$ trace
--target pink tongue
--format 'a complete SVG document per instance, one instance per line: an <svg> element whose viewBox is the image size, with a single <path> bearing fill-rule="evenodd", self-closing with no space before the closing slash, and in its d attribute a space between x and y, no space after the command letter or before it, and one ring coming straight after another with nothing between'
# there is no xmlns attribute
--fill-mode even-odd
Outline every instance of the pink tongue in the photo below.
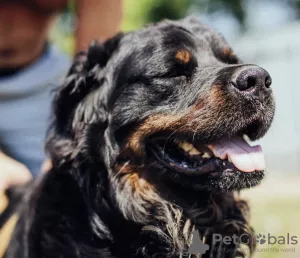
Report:
<svg viewBox="0 0 300 258"><path fill-rule="evenodd" d="M242 138L235 138L233 139L223 139L219 142L215 144L208 145L211 151L213 151L214 155L222 159L226 159L227 158L231 160L235 167L241 171L246 172L261 171L265 169L265 162L264 157L261 146L257 145L252 147Z"/></svg>

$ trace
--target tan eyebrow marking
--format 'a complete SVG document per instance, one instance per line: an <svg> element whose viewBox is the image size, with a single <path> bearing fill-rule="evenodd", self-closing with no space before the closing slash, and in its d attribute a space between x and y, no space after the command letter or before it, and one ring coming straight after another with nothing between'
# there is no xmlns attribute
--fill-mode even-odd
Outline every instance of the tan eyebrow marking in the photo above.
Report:
<svg viewBox="0 0 300 258"><path fill-rule="evenodd" d="M233 50L230 48L228 47L223 49L223 54L226 56L234 56Z"/></svg>
<svg viewBox="0 0 300 258"><path fill-rule="evenodd" d="M177 59L183 62L184 63L188 63L190 61L191 57L191 53L187 50L182 49L180 50L176 53L176 59Z"/></svg>

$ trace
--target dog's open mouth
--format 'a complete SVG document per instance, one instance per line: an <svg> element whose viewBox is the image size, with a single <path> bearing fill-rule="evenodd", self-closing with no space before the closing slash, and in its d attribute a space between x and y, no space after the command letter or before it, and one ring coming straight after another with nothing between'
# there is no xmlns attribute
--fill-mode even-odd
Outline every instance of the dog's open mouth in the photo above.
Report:
<svg viewBox="0 0 300 258"><path fill-rule="evenodd" d="M211 173L220 173L225 172L229 173L234 171L247 172L263 171L265 167L264 155L260 146L250 146L244 138L238 137L230 139L223 139L218 142L208 145L192 143L174 138L170 139L168 138L158 137L151 140L150 149L159 162L171 169L177 172L182 172L199 175Z"/></svg>

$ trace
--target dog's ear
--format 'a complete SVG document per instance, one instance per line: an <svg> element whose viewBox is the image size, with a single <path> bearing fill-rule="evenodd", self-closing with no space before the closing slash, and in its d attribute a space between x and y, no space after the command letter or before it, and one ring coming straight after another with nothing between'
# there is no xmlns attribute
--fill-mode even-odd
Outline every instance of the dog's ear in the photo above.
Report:
<svg viewBox="0 0 300 258"><path fill-rule="evenodd" d="M103 43L95 41L91 43L87 52L81 52L77 54L65 80L64 84L57 91L53 106L54 108L55 130L59 133L66 135L72 132L72 124L74 124L74 118L76 117L78 123L83 122L88 122L86 116L81 118L75 115L78 108L84 109L82 102L87 98L89 94L97 89L100 89L105 79L99 75L105 73L104 69L116 50L122 37L121 33ZM98 98L97 103L97 110L98 116L102 121L106 121L105 112L106 114L105 106ZM89 103L89 109L93 103ZM82 118L85 121L81 121Z"/></svg>
<svg viewBox="0 0 300 258"><path fill-rule="evenodd" d="M53 123L48 133L48 137L46 145L46 149L55 168L60 166L73 159L76 155L76 149L78 142L82 137L80 136L85 129L85 124L92 123L97 119L97 124L105 128L107 117L106 104L107 100L106 93L108 87L105 87L106 77L106 69L112 56L115 54L123 34L119 34L101 44L97 42L92 42L87 52L81 52L77 54L74 61L62 86L57 90L53 104Z"/></svg>
<svg viewBox="0 0 300 258"><path fill-rule="evenodd" d="M197 37L197 35L201 35L201 38L205 37L210 44L212 50L217 58L221 61L225 63L232 64L236 64L241 63L241 60L235 55L233 51L224 38L220 33L218 33L212 29L208 26L202 23L197 17L193 16L189 16L181 21L182 26L190 31Z"/></svg>

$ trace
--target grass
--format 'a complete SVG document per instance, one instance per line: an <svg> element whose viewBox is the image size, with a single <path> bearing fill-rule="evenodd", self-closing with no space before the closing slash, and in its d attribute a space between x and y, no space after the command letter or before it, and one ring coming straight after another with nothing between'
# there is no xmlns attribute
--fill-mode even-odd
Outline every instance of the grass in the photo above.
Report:
<svg viewBox="0 0 300 258"><path fill-rule="evenodd" d="M254 257L259 258L293 258L300 257L300 225L299 221L300 217L300 203L299 199L300 195L300 178L296 178L292 180L285 180L283 178L275 180L268 181L257 188L246 191L242 195L249 200L251 207L251 211L252 217L251 222L257 234L267 235L269 234L283 241L283 237L285 238L285 242L287 242L287 234L297 237L299 243L295 245L289 244L279 244L269 245L266 243L262 245L258 244L257 247L257 251Z"/></svg>

